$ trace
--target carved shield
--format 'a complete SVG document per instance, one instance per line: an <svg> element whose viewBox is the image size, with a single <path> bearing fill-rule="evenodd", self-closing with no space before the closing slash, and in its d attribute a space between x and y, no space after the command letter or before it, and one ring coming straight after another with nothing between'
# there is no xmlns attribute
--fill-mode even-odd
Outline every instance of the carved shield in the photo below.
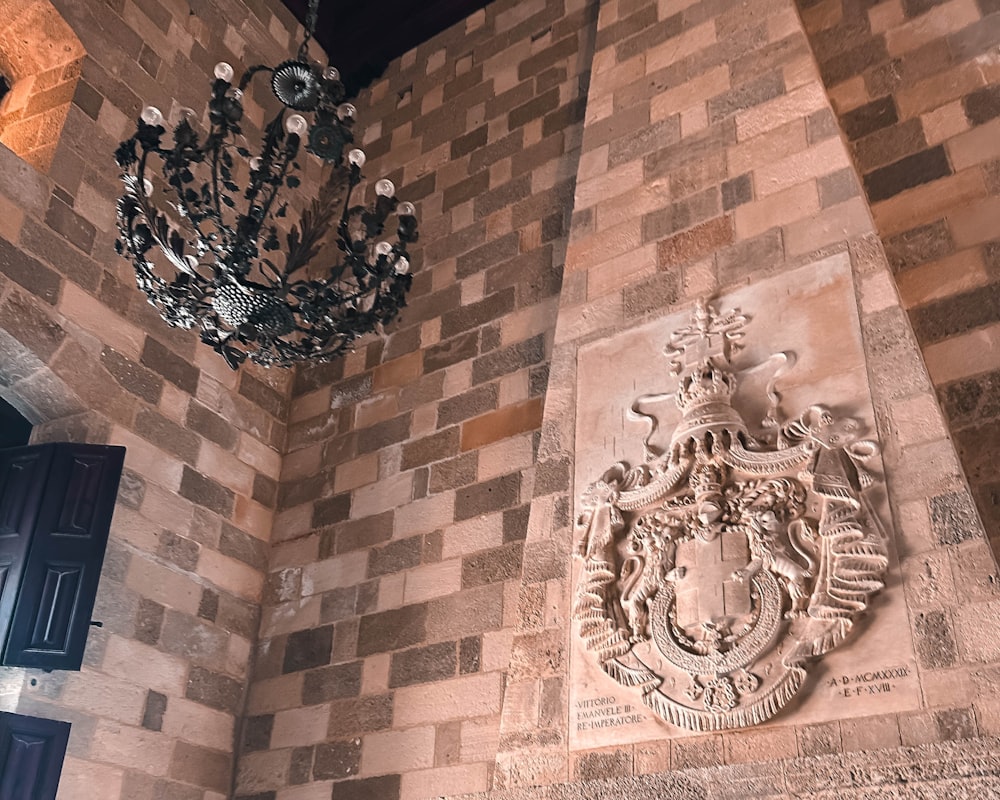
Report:
<svg viewBox="0 0 1000 800"><path fill-rule="evenodd" d="M857 440L858 424L816 405L785 425L773 424L771 436L753 435L732 403L736 380L730 359L747 319L735 311L719 316L703 305L697 308L691 325L675 333L667 350L680 381L675 397L683 415L666 454L653 454L646 437L646 461L636 467L616 463L584 493L580 523L583 566L573 612L586 647L595 653L603 670L621 684L641 690L643 701L664 720L690 730L707 731L757 724L776 714L801 688L809 661L841 643L873 593L880 589L887 563L886 546L863 496L872 479L862 463L877 453L875 442Z"/></svg>

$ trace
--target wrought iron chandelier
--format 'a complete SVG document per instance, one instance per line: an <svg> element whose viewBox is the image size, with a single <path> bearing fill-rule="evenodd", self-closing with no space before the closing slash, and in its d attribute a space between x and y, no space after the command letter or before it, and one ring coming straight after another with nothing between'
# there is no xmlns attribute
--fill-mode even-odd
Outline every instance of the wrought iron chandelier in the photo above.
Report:
<svg viewBox="0 0 1000 800"><path fill-rule="evenodd" d="M200 327L201 338L236 369L247 359L266 366L328 361L344 353L357 338L396 318L412 282L407 245L418 238L414 204L397 200L391 180L377 180L371 205L352 205L352 193L363 180L364 152L352 146L356 108L345 101L345 88L336 69L311 62L307 46L315 30L319 0L309 0L305 36L296 57L276 66L252 65L235 84L233 67L223 62L216 65L208 107L209 131L201 135L194 112L184 108L172 129L172 144L165 141L168 125L159 109L149 105L142 111L135 134L115 151L125 190L117 205L118 229L117 251L132 262L139 287L169 325L184 328ZM270 88L282 107L264 127L260 149L252 153L241 129L243 92L258 73L270 74ZM331 173L314 199L297 212L294 197L281 196L301 184L298 157L304 141L306 151L329 165ZM320 268L312 263L336 222L335 243L340 252L332 266ZM390 214L395 214L395 242L382 238Z"/></svg>

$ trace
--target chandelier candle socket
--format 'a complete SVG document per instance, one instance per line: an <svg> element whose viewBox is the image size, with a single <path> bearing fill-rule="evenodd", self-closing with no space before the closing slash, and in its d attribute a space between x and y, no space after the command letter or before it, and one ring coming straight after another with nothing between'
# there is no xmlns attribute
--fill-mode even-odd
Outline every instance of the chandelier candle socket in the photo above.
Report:
<svg viewBox="0 0 1000 800"><path fill-rule="evenodd" d="M352 147L356 108L345 100L338 70L311 62L306 51L315 27L319 0L310 0L305 37L296 58L275 66L250 66L235 85L232 65L216 64L208 110L211 130L203 137L193 125L194 112L183 108L172 130L172 144L165 140L168 124L160 110L148 105L140 115L135 134L119 146L116 156L125 190L117 205L119 236L115 249L134 264L138 286L170 326L200 329L202 338L236 370L247 358L266 366L328 361L349 350L354 340L392 321L404 305L412 280L407 246L418 238L414 204L396 200L394 183L385 179L375 182L375 200L370 206L352 204L352 194L363 178L364 152ZM259 151L251 152L241 131L243 94L257 73L271 73L270 89L283 107L265 126ZM295 212L282 193L301 186L299 156L304 142L306 151L324 162L331 173L317 194L283 236L278 226ZM333 266L321 268L312 264L336 222L335 241L340 254ZM390 215L394 215L395 242L383 238ZM248 174L243 187L236 181Z"/></svg>

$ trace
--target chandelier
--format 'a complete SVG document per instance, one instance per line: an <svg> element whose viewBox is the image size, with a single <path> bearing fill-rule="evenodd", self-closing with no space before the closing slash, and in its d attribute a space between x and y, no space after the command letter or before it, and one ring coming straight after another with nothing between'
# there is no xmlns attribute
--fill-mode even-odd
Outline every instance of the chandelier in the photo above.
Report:
<svg viewBox="0 0 1000 800"><path fill-rule="evenodd" d="M374 201L367 206L352 203L353 192L363 181L364 152L352 146L356 108L346 101L338 70L311 62L306 49L316 27L318 0L309 0L304 39L295 58L275 66L253 65L234 83L234 69L227 63L216 64L208 107L208 131L201 132L194 111L182 108L167 141L168 124L157 107L143 108L134 135L119 145L116 155L125 189L117 205L117 251L132 262L139 287L169 325L188 329L198 326L202 341L215 349L234 370L247 359L266 366L329 361L349 350L354 339L377 330L397 316L412 282L407 245L418 238L414 204L396 200L394 183L384 178L374 184ZM253 152L239 125L244 115L243 94L258 72L270 76L270 89L281 107L265 125L259 146ZM312 200L303 200L293 191L301 185L299 157L302 148L326 164L329 174ZM318 255L325 261L336 245L331 265L313 263ZM395 229L394 241L382 235L387 227Z"/></svg>

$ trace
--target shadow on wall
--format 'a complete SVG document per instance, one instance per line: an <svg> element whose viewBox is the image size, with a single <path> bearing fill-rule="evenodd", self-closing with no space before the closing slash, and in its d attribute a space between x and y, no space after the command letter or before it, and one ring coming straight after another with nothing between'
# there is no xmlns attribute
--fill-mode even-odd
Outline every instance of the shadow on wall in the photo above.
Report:
<svg viewBox="0 0 1000 800"><path fill-rule="evenodd" d="M85 51L80 41L48 0L0 0L0 72L9 84L9 90L0 100L0 142L40 171L47 171L51 165L59 138L78 84Z"/></svg>

